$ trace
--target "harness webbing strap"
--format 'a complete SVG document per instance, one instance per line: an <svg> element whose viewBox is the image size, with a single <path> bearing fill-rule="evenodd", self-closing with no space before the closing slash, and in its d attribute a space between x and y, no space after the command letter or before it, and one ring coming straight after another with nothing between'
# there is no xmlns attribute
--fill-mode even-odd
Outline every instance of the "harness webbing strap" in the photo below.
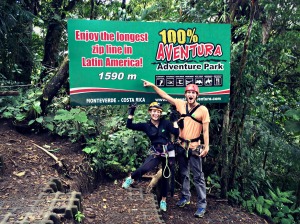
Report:
<svg viewBox="0 0 300 224"><path fill-rule="evenodd" d="M200 135L199 137L192 139L188 140L180 137L178 138L182 141L185 141L196 142L200 140Z"/></svg>
<svg viewBox="0 0 300 224"><path fill-rule="evenodd" d="M189 112L188 109L188 104L186 104L186 114L181 114L181 118L182 116L183 118L188 116L190 117L195 121L201 124L202 124L202 121L198 120L191 115L196 111L199 106L200 108L200 104L199 104L195 107Z"/></svg>
<svg viewBox="0 0 300 224"><path fill-rule="evenodd" d="M186 114L182 114L181 117L183 117L183 118L188 116L192 118L195 121L201 124L202 124L202 121L198 120L191 115L200 107L200 104L199 104L195 107L189 112L188 109L188 104L186 104ZM200 140L200 135L199 137L192 139L185 139L181 137L179 137L179 141L180 140L186 144L188 148L191 142L196 142Z"/></svg>

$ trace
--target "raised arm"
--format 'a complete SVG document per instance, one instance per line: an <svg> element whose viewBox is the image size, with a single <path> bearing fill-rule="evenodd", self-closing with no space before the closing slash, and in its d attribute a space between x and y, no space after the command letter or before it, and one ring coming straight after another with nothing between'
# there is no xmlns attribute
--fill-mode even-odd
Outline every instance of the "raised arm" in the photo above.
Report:
<svg viewBox="0 0 300 224"><path fill-rule="evenodd" d="M159 95L163 98L167 100L170 104L175 105L175 99L169 95L164 91L158 87L154 84L148 81L142 79L142 80L144 83L144 87L152 87L158 95Z"/></svg>

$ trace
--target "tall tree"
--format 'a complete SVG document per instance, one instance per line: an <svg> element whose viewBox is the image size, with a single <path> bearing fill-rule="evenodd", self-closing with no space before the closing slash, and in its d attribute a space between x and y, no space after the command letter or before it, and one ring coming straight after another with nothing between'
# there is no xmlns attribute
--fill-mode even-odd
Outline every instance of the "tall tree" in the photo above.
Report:
<svg viewBox="0 0 300 224"><path fill-rule="evenodd" d="M41 81L49 72L58 67L59 62L59 58L61 39L66 26L64 19L66 18L66 13L74 9L75 5L78 0L72 0L67 2L60 0L52 0L50 7L50 12L45 19L45 23L48 24L46 36L44 46L44 55L42 63L45 68L45 70L41 73L40 77Z"/></svg>
<svg viewBox="0 0 300 224"><path fill-rule="evenodd" d="M18 1L9 0L5 0L0 2L0 53L1 57L0 62L0 73L3 78L10 80L20 81L26 83L30 82L30 78L33 65L33 56L31 48L32 40L32 25L33 15L29 8L25 4Z"/></svg>

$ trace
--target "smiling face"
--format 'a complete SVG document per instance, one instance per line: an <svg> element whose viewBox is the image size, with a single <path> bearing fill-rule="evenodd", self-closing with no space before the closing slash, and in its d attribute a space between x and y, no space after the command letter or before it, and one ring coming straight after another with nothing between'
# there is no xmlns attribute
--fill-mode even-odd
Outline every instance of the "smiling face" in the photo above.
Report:
<svg viewBox="0 0 300 224"><path fill-rule="evenodd" d="M155 121L159 121L159 120L161 116L161 110L157 109L152 109L148 111L150 112L149 113L151 117L151 120Z"/></svg>
<svg viewBox="0 0 300 224"><path fill-rule="evenodd" d="M191 91L189 90L185 92L185 96L188 103L190 104L194 104L196 101L198 95L196 91Z"/></svg>

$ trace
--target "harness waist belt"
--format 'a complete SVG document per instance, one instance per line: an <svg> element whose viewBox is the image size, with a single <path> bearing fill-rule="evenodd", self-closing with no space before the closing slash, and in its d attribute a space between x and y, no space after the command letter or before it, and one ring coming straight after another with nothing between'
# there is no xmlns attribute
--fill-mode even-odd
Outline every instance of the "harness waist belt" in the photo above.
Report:
<svg viewBox="0 0 300 224"><path fill-rule="evenodd" d="M189 141L192 142L196 142L200 140L200 135L199 137L192 139L189 140L179 137L180 140L185 142Z"/></svg>
<svg viewBox="0 0 300 224"><path fill-rule="evenodd" d="M158 149L162 149L164 146L168 146L168 142L167 144L154 144L151 146Z"/></svg>

